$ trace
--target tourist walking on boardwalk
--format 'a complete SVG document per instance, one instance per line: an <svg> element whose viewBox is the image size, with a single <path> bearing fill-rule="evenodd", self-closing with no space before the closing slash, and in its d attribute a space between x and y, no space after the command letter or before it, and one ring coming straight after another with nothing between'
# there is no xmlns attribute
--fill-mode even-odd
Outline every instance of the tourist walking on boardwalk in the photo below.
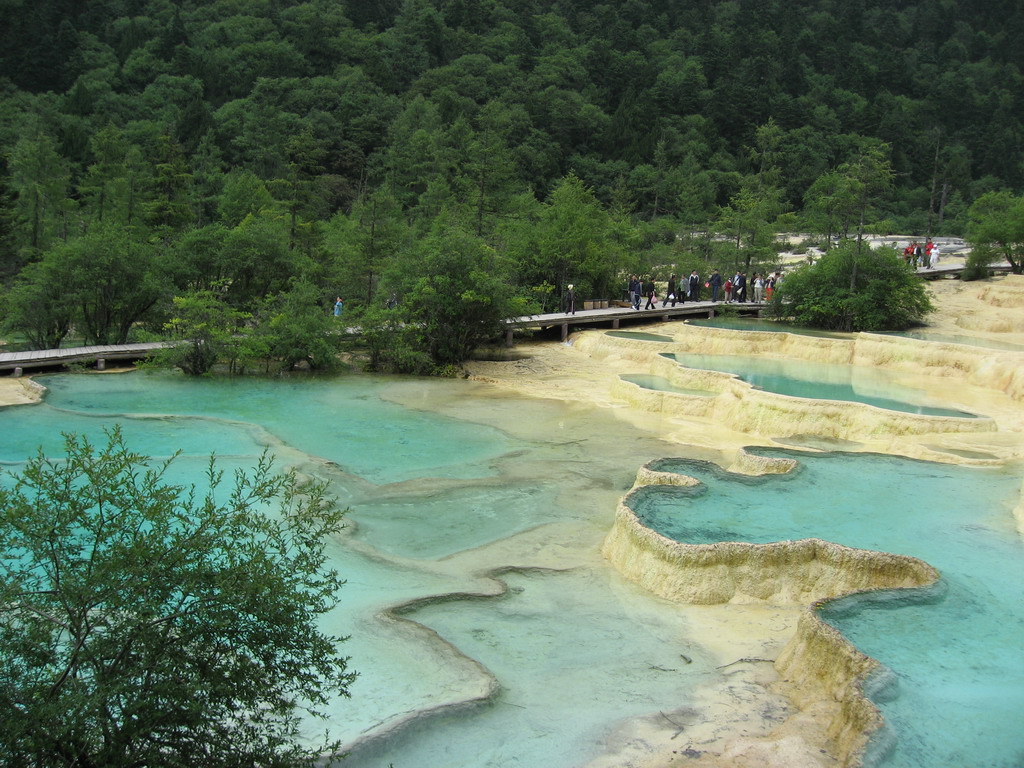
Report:
<svg viewBox="0 0 1024 768"><path fill-rule="evenodd" d="M566 293L563 298L564 312L567 314L576 315L576 303L577 299L573 284L568 284Z"/></svg>
<svg viewBox="0 0 1024 768"><path fill-rule="evenodd" d="M630 303L635 310L639 310L640 306L641 283L637 275L633 275L630 280L629 287Z"/></svg>
<svg viewBox="0 0 1024 768"><path fill-rule="evenodd" d="M717 269L714 269L709 281L712 295L711 302L717 302L719 293L722 286L722 277Z"/></svg>
<svg viewBox="0 0 1024 768"><path fill-rule="evenodd" d="M931 267L932 263L932 256L934 248L934 244L930 237L926 239L926 243L924 247L924 256L923 267L927 269Z"/></svg>
<svg viewBox="0 0 1024 768"><path fill-rule="evenodd" d="M700 278L697 270L693 270L688 279L688 299L695 302L699 300L700 284Z"/></svg>
<svg viewBox="0 0 1024 768"><path fill-rule="evenodd" d="M768 275L765 280L765 286L766 300L770 302L774 294L775 285L776 281L774 275Z"/></svg>
<svg viewBox="0 0 1024 768"><path fill-rule="evenodd" d="M665 295L662 302L663 309L670 300L672 307L675 307L677 302L677 297L676 293L677 289L677 276L672 274L667 284L666 294Z"/></svg>
<svg viewBox="0 0 1024 768"><path fill-rule="evenodd" d="M647 300L644 309L656 309L656 288L652 278L648 277L648 278L644 285L644 294Z"/></svg>
<svg viewBox="0 0 1024 768"><path fill-rule="evenodd" d="M930 265L933 269L938 266L941 253L941 248L937 243L933 245L931 253Z"/></svg>
<svg viewBox="0 0 1024 768"><path fill-rule="evenodd" d="M726 278L724 285L725 303L731 303L733 296L733 283L731 278Z"/></svg>
<svg viewBox="0 0 1024 768"><path fill-rule="evenodd" d="M343 301L341 297L337 297L334 306L333 313L334 317L340 317L342 313L344 306Z"/></svg>

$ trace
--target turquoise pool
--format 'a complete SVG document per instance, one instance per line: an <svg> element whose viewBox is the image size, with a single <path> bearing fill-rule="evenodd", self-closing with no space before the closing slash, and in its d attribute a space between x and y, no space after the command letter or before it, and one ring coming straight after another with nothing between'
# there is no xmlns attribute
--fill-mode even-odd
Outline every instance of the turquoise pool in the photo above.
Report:
<svg viewBox="0 0 1024 768"><path fill-rule="evenodd" d="M678 353L663 353L664 357L674 360L685 367L731 373L754 386L774 393L802 398L836 400L863 403L888 410L925 415L964 418L978 418L975 414L952 409L928 406L922 403L924 392L893 383L886 372L876 369L865 369L854 366L745 355L709 355Z"/></svg>
<svg viewBox="0 0 1024 768"><path fill-rule="evenodd" d="M665 377L651 374L624 374L619 377L624 381L635 384L644 389L705 397L714 397L717 393L706 390L678 387Z"/></svg>
<svg viewBox="0 0 1024 768"><path fill-rule="evenodd" d="M349 700L339 700L329 709L331 733L356 746L345 768L412 765L460 768L519 765L571 768L599 755L610 734L626 719L695 706L700 685L724 682L713 654L697 643L680 643L690 630L677 607L651 597L604 566L557 570L522 567L532 546L516 547L517 536L548 541L570 530L595 551L639 465L665 454L666 444L604 411L504 395L474 382L373 377L192 380L169 375L43 376L49 391L45 403L0 409L0 466L14 471L40 444L48 454L59 450L63 430L102 440L102 429L119 423L131 449L162 458L180 450L171 479L199 482L211 450L225 469L250 467L266 445L285 463L326 478L342 503L351 507L349 536L331 544L333 562L348 580L328 629L352 637L345 647L359 676ZM964 584L953 575L939 605L913 604L922 625L952 621L936 611L960 605L955 632L966 632L988 604L1009 605L1001 626L979 625L971 641L972 667L1001 668L1006 689L975 687L974 698L1006 693L1016 706L1019 669L1005 651L1007 636L1020 631L1015 602L1020 582L1007 514L1018 490L1000 471L960 469L900 460L860 467L841 454L830 464L851 467L848 472L818 477L828 458L817 457L792 477L708 483L712 500L722 487L747 487L764 525L750 527L738 513L745 500L716 505L730 516L697 525L709 535L753 539L790 535L786 514L828 537L826 523L867 516L868 511L820 513L820 498L887 496L908 502L872 531L880 548L904 551L922 544L906 532L911 520L954 534L963 527L972 543ZM868 652L884 660L915 697L927 697L920 724L912 708L892 710L891 719L905 744L909 728L930 731L932 697L903 660L907 629L897 609L855 606L836 622ZM493 700L450 711L481 685L480 664L494 676L500 690ZM431 598L407 616L415 625L381 622L380 613L390 605ZM942 739L973 750L974 734L943 727ZM944 673L963 661L939 655L922 662ZM989 715L992 704L981 701L981 719L1003 726L1011 716ZM663 671L677 668L681 653L692 659L682 677ZM946 497L963 503L960 518L944 507ZM390 729L417 712L425 715L407 727ZM961 693L968 688L936 678L936 684ZM932 477L938 490L925 494Z"/></svg>
<svg viewBox="0 0 1024 768"><path fill-rule="evenodd" d="M819 330L784 322L763 319L745 318L688 319L686 324L719 329L770 332L782 332L824 338L852 339L856 334ZM920 329L880 334L934 342L951 343L1007 351L1024 351L1024 345L992 339L986 339L965 335L947 334L922 328Z"/></svg>
<svg viewBox="0 0 1024 768"><path fill-rule="evenodd" d="M513 542L553 523L587 539L595 553L619 499L632 482L637 462L663 453L662 441L623 425L610 414L539 400L496 396L491 388L465 381L375 377L199 379L138 373L123 375L58 375L39 378L50 389L42 404L0 408L0 468L15 472L38 445L49 455L61 450L61 432L76 432L102 443L104 429L120 424L130 449L159 458L181 451L168 477L177 483L201 482L211 451L224 470L251 468L266 445L284 463L325 478L350 513L351 529L331 546L332 562L347 580L339 606L326 622L331 633L351 636L344 649L358 675L349 699L340 699L328 709L331 734L355 747L344 768L414 765L472 768L518 764L568 768L600 753L607 735L625 719L687 706L699 686L720 677L707 650L678 642L687 630L676 609L623 580L594 555L594 566L566 570L530 569L495 574L507 588L487 574L529 560ZM408 616L415 624L380 619L387 607L438 596L449 596ZM464 706L486 683L485 667L501 689L495 700ZM669 667L681 652L693 659L684 681L653 669ZM396 727L412 714L421 716L414 726ZM558 654L556 690L552 653ZM627 637L633 652L620 654Z"/></svg>
<svg viewBox="0 0 1024 768"><path fill-rule="evenodd" d="M936 588L887 592L853 597L831 603L821 613L858 647L887 666L884 685L875 692L895 746L879 759L890 768L933 768L937 766L1018 766L1024 753L1024 604L1019 596L1024 579L1024 545L1014 526L1012 511L1020 490L1021 468L975 469L868 454L807 454L779 449L757 449L756 453L797 458L800 469L792 474L751 477L729 474L713 465L681 459L658 462L656 468L697 477L702 484L691 489L652 485L630 499L634 510L645 524L671 538L691 543L726 541L764 542L816 537L859 548L882 550L920 557L943 574Z"/></svg>
<svg viewBox="0 0 1024 768"><path fill-rule="evenodd" d="M607 331L606 335L612 337L645 341L658 342L674 342L675 338L665 335L646 332L632 331Z"/></svg>

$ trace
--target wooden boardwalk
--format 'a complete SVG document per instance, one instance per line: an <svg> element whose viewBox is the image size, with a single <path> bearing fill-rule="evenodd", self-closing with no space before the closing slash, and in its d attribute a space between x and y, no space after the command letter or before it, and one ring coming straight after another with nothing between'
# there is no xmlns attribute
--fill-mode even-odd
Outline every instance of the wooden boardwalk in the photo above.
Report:
<svg viewBox="0 0 1024 768"><path fill-rule="evenodd" d="M758 315L768 305L751 302L733 303L698 301L679 303L675 306L657 304L656 308L635 310L628 306L615 306L599 309L582 309L571 315L566 313L552 313L507 319L506 345L513 346L515 331L560 329L560 337L564 342L573 326L602 325L618 330L622 323L649 322L667 322L674 318L700 317L711 318L725 306L729 311L744 315ZM101 371L109 360L139 360L175 342L150 342L135 344L86 346L19 352L0 352L0 371L14 371L16 376L26 369L55 368L78 363L96 364ZM923 279L958 278L964 269L964 265L943 265L933 269L917 269L917 275ZM992 272L1010 272L1009 264L989 266Z"/></svg>
<svg viewBox="0 0 1024 768"><path fill-rule="evenodd" d="M674 308L670 305L662 307L659 300L655 309L644 309L636 310L628 306L578 310L575 314L553 313L514 318L507 321L506 346L512 346L515 330L543 330L560 327L560 336L563 341L567 338L570 326L598 325L606 324L613 329L618 329L623 322L632 323L636 321L655 322L667 322L674 318L713 318L722 307L728 307L730 312L737 312L744 315L758 315L766 305L752 302L731 303L704 301L678 303Z"/></svg>
<svg viewBox="0 0 1024 768"><path fill-rule="evenodd" d="M96 363L101 370L109 360L136 360L149 356L153 352L171 345L171 342L150 342L133 344L84 346L20 352L0 352L0 371L13 370L16 374L21 370L32 368L41 368L58 367L76 363Z"/></svg>
<svg viewBox="0 0 1024 768"><path fill-rule="evenodd" d="M959 279L966 266L962 264L945 266L940 263L940 266L932 268L917 268L916 275L921 278L927 280L933 280L947 277L951 277ZM985 268L993 273L1009 274L1012 270L1010 264L1002 264L990 265Z"/></svg>

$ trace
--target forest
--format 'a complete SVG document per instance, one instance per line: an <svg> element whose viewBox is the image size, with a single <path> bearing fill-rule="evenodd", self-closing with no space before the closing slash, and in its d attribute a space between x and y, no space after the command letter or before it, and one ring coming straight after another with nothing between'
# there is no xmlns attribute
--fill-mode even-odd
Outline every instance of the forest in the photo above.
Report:
<svg viewBox="0 0 1024 768"><path fill-rule="evenodd" d="M10 340L55 347L73 338L102 344L153 335L204 333L246 325L253 330L247 347L228 353L237 366L323 364L333 354L318 337L337 297L363 326L376 367L423 371L457 361L479 338L461 333L467 319L485 331L513 312L557 309L567 283L586 298L620 298L624 276L770 265L777 251L776 232L811 231L827 242L865 229L921 235L966 235L979 200L1017 205L1024 188L1024 7L1010 0L627 0L613 4L575 0L217 0L2 0L5 22L0 33L0 316Z"/></svg>

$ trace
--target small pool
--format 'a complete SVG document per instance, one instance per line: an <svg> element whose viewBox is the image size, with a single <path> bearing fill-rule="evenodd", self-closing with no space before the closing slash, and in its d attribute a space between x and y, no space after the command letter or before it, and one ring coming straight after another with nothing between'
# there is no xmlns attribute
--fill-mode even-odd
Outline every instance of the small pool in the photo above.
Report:
<svg viewBox="0 0 1024 768"><path fill-rule="evenodd" d="M645 389L704 397L715 397L717 393L707 390L678 387L665 377L649 374L625 374L620 376L621 380L634 384Z"/></svg>
<svg viewBox="0 0 1024 768"><path fill-rule="evenodd" d="M1024 345L1003 341L978 338L960 335L936 333L921 329L909 331L882 334L933 342L958 344L999 350L1024 352Z"/></svg>
<svg viewBox="0 0 1024 768"><path fill-rule="evenodd" d="M848 339L853 338L856 334L809 328L790 323L765 319L720 317L711 319L688 319L685 324L703 327L745 331L787 333L823 338ZM924 329L894 332L878 332L878 335L893 336L933 342L958 344L1000 350L1024 352L1024 345L1010 342L972 337L967 335L945 334Z"/></svg>
<svg viewBox="0 0 1024 768"><path fill-rule="evenodd" d="M809 328L794 324L764 319L719 317L710 319L690 319L685 322L690 325L722 329L764 332L787 333L825 338L850 339L855 334Z"/></svg>
<svg viewBox="0 0 1024 768"><path fill-rule="evenodd" d="M663 353L664 357L674 360L685 367L733 374L757 388L778 394L804 398L858 402L889 410L922 415L964 418L979 418L976 414L952 409L932 407L923 404L924 392L896 384L883 370L846 365L740 355L708 355L677 353Z"/></svg>
<svg viewBox="0 0 1024 768"><path fill-rule="evenodd" d="M672 539L698 544L726 541L765 542L816 537L855 547L920 557L942 573L938 587L869 593L831 602L820 613L860 649L889 667L888 684L875 699L895 737L895 748L876 764L888 768L930 768L937 766L1020 766L1024 748L1024 608L1019 589L1024 580L1024 544L1015 529L1012 509L1020 494L1020 467L973 468L871 454L803 454L783 449L756 449L758 454L797 458L801 466L792 474L752 477L732 474L708 463L671 458L652 465L658 470L686 474L702 481L697 487L649 486L630 496L630 505L646 526Z"/></svg>
<svg viewBox="0 0 1024 768"><path fill-rule="evenodd" d="M674 342L675 338L668 336L659 334L633 331L609 331L605 334L612 337L655 342Z"/></svg>

